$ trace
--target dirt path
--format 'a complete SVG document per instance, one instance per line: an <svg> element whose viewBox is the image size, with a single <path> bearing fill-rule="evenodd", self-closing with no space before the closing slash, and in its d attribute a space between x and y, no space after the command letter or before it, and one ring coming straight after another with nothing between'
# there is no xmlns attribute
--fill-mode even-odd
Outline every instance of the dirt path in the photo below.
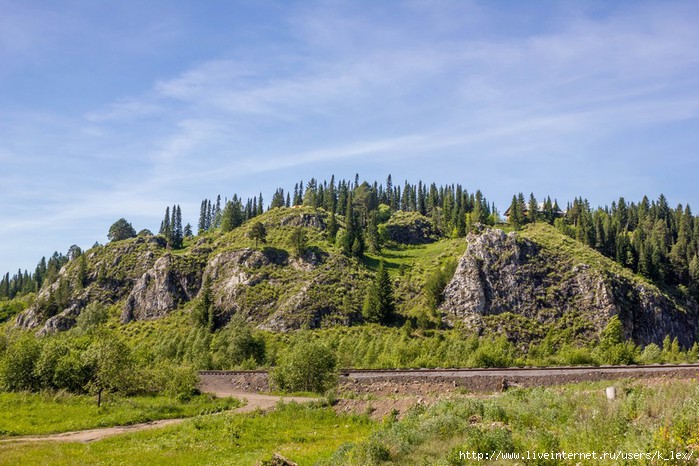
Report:
<svg viewBox="0 0 699 466"><path fill-rule="evenodd" d="M20 436L2 439L0 443L60 442L80 442L85 443L99 440L109 437L122 434L158 428L181 423L191 417L153 421L125 426L119 426L36 436ZM306 403L318 400L314 398L298 397L285 397L231 390L223 390L212 393L218 397L235 397L247 403L243 406L223 413L248 413L258 410L267 411L273 409L280 400L287 402L294 401L300 403Z"/></svg>

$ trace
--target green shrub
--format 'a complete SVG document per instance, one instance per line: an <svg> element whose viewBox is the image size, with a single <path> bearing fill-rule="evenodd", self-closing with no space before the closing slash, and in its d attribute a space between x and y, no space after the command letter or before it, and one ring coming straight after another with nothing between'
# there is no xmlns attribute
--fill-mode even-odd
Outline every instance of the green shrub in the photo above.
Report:
<svg viewBox="0 0 699 466"><path fill-rule="evenodd" d="M158 373L161 378L161 384L159 392L165 395L182 402L187 401L199 393L197 388L198 378L197 372L190 366L181 366L173 364L159 365Z"/></svg>
<svg viewBox="0 0 699 466"><path fill-rule="evenodd" d="M640 358L640 362L644 364L651 364L658 363L662 362L662 350L657 344L651 343L644 348L641 354Z"/></svg>
<svg viewBox="0 0 699 466"><path fill-rule="evenodd" d="M4 389L9 391L36 390L41 386L35 372L36 364L40 357L41 353L42 345L33 335L23 334L13 341L9 343L2 362L0 365L0 380Z"/></svg>
<svg viewBox="0 0 699 466"><path fill-rule="evenodd" d="M109 313L108 308L97 302L93 301L86 306L81 312L76 319L76 327L82 330L87 331L97 328L108 320Z"/></svg>
<svg viewBox="0 0 699 466"><path fill-rule="evenodd" d="M443 300L443 292L446 286L453 276L457 266L457 261L453 259L449 259L443 266L433 271L428 277L425 283L425 293L429 305L432 309L436 309Z"/></svg>
<svg viewBox="0 0 699 466"><path fill-rule="evenodd" d="M298 342L290 351L282 356L277 367L272 371L272 381L280 390L289 392L302 391L322 393L331 388L337 383L336 364L336 357L333 351L324 345L312 342Z"/></svg>
<svg viewBox="0 0 699 466"><path fill-rule="evenodd" d="M265 343L264 339L253 334L251 327L243 319L234 318L227 327L220 331L215 337L212 343L214 366L229 369L244 366L251 369L265 363Z"/></svg>

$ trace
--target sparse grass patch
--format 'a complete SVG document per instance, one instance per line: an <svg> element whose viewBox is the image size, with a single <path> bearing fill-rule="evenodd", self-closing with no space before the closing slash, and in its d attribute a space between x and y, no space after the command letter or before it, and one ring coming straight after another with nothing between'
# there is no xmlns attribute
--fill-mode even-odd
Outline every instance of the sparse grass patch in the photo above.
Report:
<svg viewBox="0 0 699 466"><path fill-rule="evenodd" d="M63 432L121 425L127 425L161 419L189 417L204 413L232 409L241 405L239 401L231 398L218 399L205 395L196 396L187 402L181 402L162 396L115 397L107 396L101 408L97 408L94 396L75 395L64 392L44 393L0 393L0 436L33 435Z"/></svg>
<svg viewBox="0 0 699 466"><path fill-rule="evenodd" d="M276 410L267 414L226 414L193 418L179 425L114 437L88 444L71 443L51 444L46 443L25 445L0 444L0 464L40 464L63 465L86 464L192 465L230 464L251 465L270 458L275 451L302 465L310 465L328 457L343 444L359 442L368 436L376 424L363 416L339 416L329 408L306 406L291 403L278 406Z"/></svg>

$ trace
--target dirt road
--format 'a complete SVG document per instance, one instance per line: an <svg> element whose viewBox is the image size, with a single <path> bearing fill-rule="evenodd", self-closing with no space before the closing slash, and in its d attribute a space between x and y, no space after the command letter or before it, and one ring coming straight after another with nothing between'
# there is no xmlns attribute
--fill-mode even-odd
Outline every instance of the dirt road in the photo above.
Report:
<svg viewBox="0 0 699 466"><path fill-rule="evenodd" d="M164 427L181 423L190 418L178 418L154 421L126 426L119 426L36 436L21 436L1 439L0 443L63 442L80 442L85 443L99 440L116 435ZM243 406L223 413L245 413L252 412L257 410L266 411L273 409L279 401L305 403L317 400L313 398L299 397L285 397L246 392L235 390L221 390L212 393L218 397L231 397L238 398L247 404Z"/></svg>

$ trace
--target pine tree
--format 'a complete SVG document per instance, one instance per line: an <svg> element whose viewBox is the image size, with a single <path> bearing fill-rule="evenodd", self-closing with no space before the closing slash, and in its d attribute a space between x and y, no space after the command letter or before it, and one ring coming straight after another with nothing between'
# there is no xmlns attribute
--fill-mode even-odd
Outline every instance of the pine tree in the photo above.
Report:
<svg viewBox="0 0 699 466"><path fill-rule="evenodd" d="M328 224L327 231L327 238L330 243L333 244L335 243L337 232L339 228L337 222L336 217L334 212L331 212L330 217Z"/></svg>
<svg viewBox="0 0 699 466"><path fill-rule="evenodd" d="M255 240L255 247L258 248L258 241L264 243L266 242L266 237L267 233L265 227L263 223L258 221L252 225L248 234L250 238Z"/></svg>
<svg viewBox="0 0 699 466"><path fill-rule="evenodd" d="M370 286L363 305L362 313L366 321L370 322L386 324L392 319L395 308L393 293L393 286L383 260L380 263L374 283Z"/></svg>
<svg viewBox="0 0 699 466"><path fill-rule="evenodd" d="M221 227L221 231L224 233L231 231L234 227L233 222L233 201L228 201L225 206L222 213Z"/></svg>
<svg viewBox="0 0 699 466"><path fill-rule="evenodd" d="M376 217L376 211L374 210L369 213L369 219L367 225L367 238L370 250L372 253L376 254L380 253L381 250Z"/></svg>
<svg viewBox="0 0 699 466"><path fill-rule="evenodd" d="M192 317L196 325L201 328L205 329L209 332L214 332L216 325L216 318L211 283L209 276L207 274L202 285L201 295L192 312Z"/></svg>
<svg viewBox="0 0 699 466"><path fill-rule="evenodd" d="M206 230L206 209L207 201L203 200L201 204L200 211L200 213L198 225L198 235L202 235Z"/></svg>
<svg viewBox="0 0 699 466"><path fill-rule="evenodd" d="M83 288L87 285L87 267L86 254L82 254L79 258L79 265L77 279L78 285L79 290Z"/></svg>
<svg viewBox="0 0 699 466"><path fill-rule="evenodd" d="M392 177L390 173L387 177L386 182L386 203L390 206L394 205L393 204L393 188Z"/></svg>
<svg viewBox="0 0 699 466"><path fill-rule="evenodd" d="M270 209L272 209L285 206L285 202L284 191L282 188L278 188L275 192L272 198L271 204L270 205Z"/></svg>
<svg viewBox="0 0 699 466"><path fill-rule="evenodd" d="M164 218L161 223L159 234L164 236L167 240L170 236L171 232L171 217L169 205L166 209Z"/></svg>
<svg viewBox="0 0 699 466"><path fill-rule="evenodd" d="M509 213L508 222L515 228L519 228L523 223L523 214L520 202L518 200L516 195L513 195L512 201L509 209Z"/></svg>
<svg viewBox="0 0 699 466"><path fill-rule="evenodd" d="M172 227L172 231L171 236L173 249L179 249L182 247L184 235L182 225L182 220L181 209L179 205L173 206L174 220Z"/></svg>
<svg viewBox="0 0 699 466"><path fill-rule="evenodd" d="M188 223L187 223L184 228L183 233L185 238L191 238L193 237L193 233L192 226Z"/></svg>
<svg viewBox="0 0 699 466"><path fill-rule="evenodd" d="M530 195L528 205L527 214L527 218L528 222L533 223L537 221L538 217L538 204L533 192Z"/></svg>
<svg viewBox="0 0 699 466"><path fill-rule="evenodd" d="M353 208L353 200L351 194L347 198L345 219L346 227L346 233L344 236L344 243L342 246L343 252L347 255L352 255L359 257L363 254L364 248L364 243L361 230L357 216Z"/></svg>
<svg viewBox="0 0 699 466"><path fill-rule="evenodd" d="M296 257L301 257L306 251L308 244L308 240L304 227L298 226L290 233L289 239L290 245Z"/></svg>

